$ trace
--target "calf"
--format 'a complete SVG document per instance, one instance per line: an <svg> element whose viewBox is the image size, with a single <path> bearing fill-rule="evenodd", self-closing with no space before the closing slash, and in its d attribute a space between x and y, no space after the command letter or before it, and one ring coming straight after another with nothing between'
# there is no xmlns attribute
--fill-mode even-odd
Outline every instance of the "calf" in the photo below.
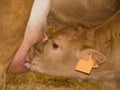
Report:
<svg viewBox="0 0 120 90"><path fill-rule="evenodd" d="M104 83L105 84L109 85L113 90L120 90L119 84L120 80L120 55L119 57L120 49L120 12L119 12L115 15L109 20L102 25L96 28L89 30L85 30L74 27L67 27L54 34L45 44L43 49L40 49L38 44L30 50L32 51L28 54L27 59L30 62L25 64L28 69L39 72L44 73L51 75L56 75L74 77L79 77L80 79L84 79L97 80ZM89 69L89 67L90 63L84 62L92 59L93 64L91 68L92 68L88 73L85 69ZM98 69L92 69L96 67ZM81 68L86 68L84 69L81 70ZM80 72L78 72L78 71L80 68ZM83 67L79 66L82 65ZM79 67L76 66L78 65Z"/></svg>

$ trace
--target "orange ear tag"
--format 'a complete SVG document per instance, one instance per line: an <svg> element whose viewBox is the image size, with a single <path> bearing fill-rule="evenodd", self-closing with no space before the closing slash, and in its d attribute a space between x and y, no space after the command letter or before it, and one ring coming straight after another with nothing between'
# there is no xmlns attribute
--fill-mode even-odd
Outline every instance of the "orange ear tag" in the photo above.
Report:
<svg viewBox="0 0 120 90"><path fill-rule="evenodd" d="M84 73L89 74L90 74L90 73L92 69L93 67L94 69L93 65L92 54L90 54L86 59L82 58L79 60L75 68L75 70L77 70Z"/></svg>

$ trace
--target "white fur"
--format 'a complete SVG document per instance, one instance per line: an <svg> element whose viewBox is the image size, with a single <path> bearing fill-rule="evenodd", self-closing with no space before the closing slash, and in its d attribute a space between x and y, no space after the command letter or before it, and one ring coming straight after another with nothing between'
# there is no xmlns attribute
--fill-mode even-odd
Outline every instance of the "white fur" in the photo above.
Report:
<svg viewBox="0 0 120 90"><path fill-rule="evenodd" d="M50 0L34 0L33 7L32 8L30 17L28 22L28 26L37 27L45 23L46 23L46 19L49 12L50 6Z"/></svg>

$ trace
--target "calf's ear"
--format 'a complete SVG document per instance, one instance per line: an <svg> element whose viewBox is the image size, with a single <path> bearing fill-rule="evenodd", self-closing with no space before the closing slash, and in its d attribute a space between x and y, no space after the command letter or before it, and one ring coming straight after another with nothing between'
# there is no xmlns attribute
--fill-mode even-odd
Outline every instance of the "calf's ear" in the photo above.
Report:
<svg viewBox="0 0 120 90"><path fill-rule="evenodd" d="M87 60L84 58L88 58L89 56L90 54L93 61L93 64L96 65L98 65L104 63L106 61L106 57L100 52L97 50L90 48L86 48L88 49L85 49L79 52L79 58L82 59L80 58Z"/></svg>
<svg viewBox="0 0 120 90"><path fill-rule="evenodd" d="M92 49L85 49L79 52L80 56L79 55L79 60L75 67L75 70L88 74L90 74L90 73L93 67L94 68L98 68L99 66L99 64L101 64L105 62L106 60L103 54L96 50Z"/></svg>

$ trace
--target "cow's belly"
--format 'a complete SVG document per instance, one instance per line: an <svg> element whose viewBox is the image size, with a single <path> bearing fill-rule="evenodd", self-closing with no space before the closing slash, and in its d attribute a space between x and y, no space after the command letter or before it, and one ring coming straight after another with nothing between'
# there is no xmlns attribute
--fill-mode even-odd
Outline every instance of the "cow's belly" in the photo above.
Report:
<svg viewBox="0 0 120 90"><path fill-rule="evenodd" d="M111 16L119 9L120 5L120 3L116 0L112 0L111 2L108 0L100 0L96 2L96 0L74 0L76 1L72 0L52 0L52 3L51 7L52 5L51 11L55 17L61 21L68 23L76 23L81 24L88 27L93 27L100 24Z"/></svg>

